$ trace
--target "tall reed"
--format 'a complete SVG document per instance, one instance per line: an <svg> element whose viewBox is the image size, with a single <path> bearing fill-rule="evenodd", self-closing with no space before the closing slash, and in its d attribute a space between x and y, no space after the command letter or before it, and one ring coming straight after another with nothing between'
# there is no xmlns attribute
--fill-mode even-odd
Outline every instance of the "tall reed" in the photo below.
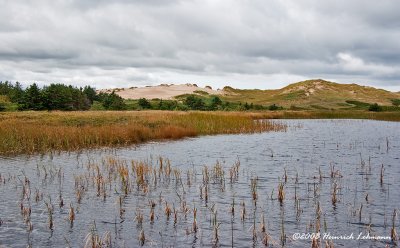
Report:
<svg viewBox="0 0 400 248"><path fill-rule="evenodd" d="M286 129L285 125L270 121L254 121L255 116L245 113L203 112L163 112L159 111L137 112L120 112L104 111L92 112L26 112L4 113L0 114L0 154L21 154L44 153L52 151L69 151L89 148L112 147L136 144L152 140L175 139L200 135L218 134L251 133L269 131L281 131Z"/></svg>

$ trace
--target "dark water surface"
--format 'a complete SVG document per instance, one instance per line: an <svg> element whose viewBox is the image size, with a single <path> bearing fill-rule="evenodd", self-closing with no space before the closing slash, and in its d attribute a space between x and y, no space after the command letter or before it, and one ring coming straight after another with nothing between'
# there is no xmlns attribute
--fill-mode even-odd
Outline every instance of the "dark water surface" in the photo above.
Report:
<svg viewBox="0 0 400 248"><path fill-rule="evenodd" d="M26 247L29 243L33 247L84 247L87 235L92 231L102 236L106 232L110 232L112 247L139 247L139 232L144 231L146 239L143 247L208 247L212 246L263 247L260 224L264 215L270 245L281 247L283 234L286 247L311 247L311 239L302 240L292 236L298 233L315 233L319 222L321 235L329 234L333 237L350 235L350 240L332 240L336 247L383 247L387 244L392 245L391 240L358 239L360 233L371 236L390 237L393 211L399 208L400 198L400 123L363 120L281 120L289 126L287 132L273 132L258 134L208 136L171 142L151 143L135 147L104 151L97 150L51 156L0 158L1 183L0 188L0 247ZM112 159L124 162L130 169L131 160L144 161L158 169L160 156L170 160L172 167L180 169L181 182L172 175L168 178L162 175L157 178L155 184L151 174L145 179L149 181L146 190L136 186L134 174L130 175L132 181L127 196L122 192L120 179L116 178L106 186L107 197L97 196L93 167L88 170L88 164L97 165L105 173L105 160ZM204 190L203 167L208 165L210 174L218 160L225 172L223 179L212 176L207 186L209 200L200 199L200 186ZM80 204L77 199L75 183L79 175L86 183ZM33 228L31 233L21 211L21 202L24 207L31 207L30 222ZM231 182L229 169L240 160L238 177ZM168 220L164 212L166 204L178 211L176 224L173 213ZM277 199L279 182L284 184L285 198L282 205ZM70 203L74 206L76 218L72 226L67 219ZM53 231L48 227L49 217L46 203L51 204L53 208ZM252 200L251 178L257 181L257 203ZM154 223L149 221L150 209L149 200L156 202ZM197 215L198 232L193 233L193 207L198 208ZM215 240L212 208L216 213L216 221L218 227L218 241ZM30 198L22 195L26 177L29 181ZM241 221L241 202L245 202L246 214L245 219ZM335 183L337 187L337 204L332 204L332 198ZM139 213L143 213L143 224L139 225L135 217ZM185 217L182 201L186 202L188 210ZM230 211L234 198L235 204L235 216ZM380 182L382 164L384 168L383 183ZM399 217L394 223L399 233ZM59 206L60 193L65 206ZM37 189L39 193L39 199L35 199ZM285 168L288 174L285 182ZM187 177L191 180L188 186ZM334 173L330 175L334 165ZM254 222L256 229L254 237Z"/></svg>

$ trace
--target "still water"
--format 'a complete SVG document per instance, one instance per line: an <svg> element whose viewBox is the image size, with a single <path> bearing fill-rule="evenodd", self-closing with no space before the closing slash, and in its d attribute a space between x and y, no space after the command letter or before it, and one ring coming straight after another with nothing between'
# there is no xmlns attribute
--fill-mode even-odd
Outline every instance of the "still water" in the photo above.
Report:
<svg viewBox="0 0 400 248"><path fill-rule="evenodd" d="M134 147L106 150L89 150L79 153L65 153L49 156L21 156L9 158L0 158L0 247L84 247L90 233L109 237L112 247L138 247L140 232L145 235L144 247L263 247L266 234L269 246L310 247L312 240L301 234L311 234L320 231L322 245L331 238L336 247L384 247L393 245L390 237L393 224L399 229L399 218L392 219L394 210L399 208L400 196L400 123L364 120L281 120L289 126L287 132L271 132L258 134L206 136L170 142L150 143ZM133 170L128 173L132 180L127 195L123 191L117 173L112 177L107 161L114 160L131 168L131 160L140 161L159 169L161 156L166 165L167 159L178 174L172 175L145 176L146 188L137 186ZM105 197L97 194L95 178L96 168L111 179L105 187ZM284 199L281 204L278 199L278 186L281 182L284 190ZM77 196L77 177L83 182L81 200ZM72 225L68 220L70 205L74 207L75 219ZM197 208L197 230L193 230L193 208ZM237 174L231 181L229 170L239 164ZM223 168L224 173L214 176L216 163ZM252 196L251 180L256 183L256 202ZM150 202L154 202L154 220L150 221ZM204 181L204 166L208 166L210 180ZM167 206L177 213L168 218L165 212ZM53 227L49 228L49 205L52 210ZM23 212L23 208L30 208L29 218ZM260 229L264 218L265 232ZM60 206L61 196L65 205ZM144 218L140 224L140 214Z"/></svg>

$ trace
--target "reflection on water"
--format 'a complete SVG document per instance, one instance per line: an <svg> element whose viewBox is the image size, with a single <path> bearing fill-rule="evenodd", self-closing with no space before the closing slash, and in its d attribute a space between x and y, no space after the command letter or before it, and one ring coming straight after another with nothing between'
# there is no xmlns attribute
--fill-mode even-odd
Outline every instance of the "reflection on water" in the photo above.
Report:
<svg viewBox="0 0 400 248"><path fill-rule="evenodd" d="M295 247L311 246L311 239L297 239L296 233L313 233L319 229L322 235L355 237L349 240L333 240L335 245L366 247L385 246L390 240L357 239L360 234L373 236L390 237L393 211L399 206L400 198L400 123L362 120L284 120L290 127L287 132L276 132L246 135L227 135L209 136L172 142L152 143L135 147L104 151L99 150L49 156L0 158L1 177L0 192L0 247L26 247L29 243L34 247L84 247L86 237L91 231L100 235L109 232L113 247L135 247L139 245L139 237L142 229L146 239L144 246L208 247L213 245L241 247L263 247L262 216L265 220L265 227L269 245ZM155 176L152 171L144 178L146 187L138 186L130 160L141 161L158 169L160 165L159 156L164 158L164 166L170 159L172 171L168 178L164 172ZM128 186L126 197L121 184L121 173L110 168L109 159L125 163L130 170L128 176L132 182ZM111 180L100 189L96 180L98 173ZM281 182L283 186L284 199L281 205L278 199L278 186ZM236 176L231 180L230 170L240 160L240 165ZM193 208L197 208L197 232L193 232ZM72 226L69 221L70 203L74 207L75 219ZM53 231L49 227L49 210L45 204L52 206ZM208 166L210 178L208 183L204 182L204 166ZM148 202L154 202L154 221L150 222L151 208ZM223 168L224 174L215 170L217 162ZM172 212L168 220L165 212L168 206ZM256 191L257 203L253 202L252 189ZM215 228L218 224L218 243L215 239ZM247 211L242 221L243 203ZM180 175L174 174L173 168L178 168ZM394 224L399 229L399 221L396 217ZM143 214L143 224L137 224ZM175 224L174 208L178 217ZM235 215L231 214L233 202ZM28 208L30 212L29 218L25 212ZM60 208L61 195L64 205ZM256 185L250 184L253 178Z"/></svg>

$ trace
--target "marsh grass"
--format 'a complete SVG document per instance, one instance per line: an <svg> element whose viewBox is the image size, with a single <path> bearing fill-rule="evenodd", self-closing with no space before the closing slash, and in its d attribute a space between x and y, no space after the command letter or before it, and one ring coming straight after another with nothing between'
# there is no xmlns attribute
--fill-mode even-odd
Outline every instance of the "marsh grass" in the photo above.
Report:
<svg viewBox="0 0 400 248"><path fill-rule="evenodd" d="M373 120L394 121L400 121L400 112L376 112L356 110L326 110L322 111L314 110L305 110L301 111L273 111L261 112L257 115L262 115L268 119L369 119Z"/></svg>
<svg viewBox="0 0 400 248"><path fill-rule="evenodd" d="M249 113L198 112L163 112L159 111L139 112L120 112L99 111L95 112L23 112L5 113L0 115L0 153L5 155L43 153L58 151L72 151L90 148L111 147L131 145L153 140L178 139L200 135L250 133L270 131L281 131L286 129L285 125L269 121L254 121L254 119L261 118Z"/></svg>
<svg viewBox="0 0 400 248"><path fill-rule="evenodd" d="M73 151L90 148L115 147L137 144L152 140L177 139L202 135L252 133L271 131L285 131L287 126L273 121L254 121L262 119L367 119L394 121L400 121L400 112L375 112L333 110L331 111L275 111L253 112L189 112L167 111L98 111L76 112L9 112L0 114L0 154L5 155L44 153L58 151Z"/></svg>

